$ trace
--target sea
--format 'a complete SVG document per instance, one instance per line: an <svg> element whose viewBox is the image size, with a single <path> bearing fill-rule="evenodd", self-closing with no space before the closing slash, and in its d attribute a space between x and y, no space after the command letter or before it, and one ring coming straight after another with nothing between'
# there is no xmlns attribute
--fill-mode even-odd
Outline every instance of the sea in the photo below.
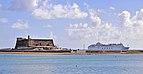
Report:
<svg viewBox="0 0 143 74"><path fill-rule="evenodd" d="M143 74L143 54L106 54L88 55L58 55L40 54L0 54L0 74Z"/></svg>

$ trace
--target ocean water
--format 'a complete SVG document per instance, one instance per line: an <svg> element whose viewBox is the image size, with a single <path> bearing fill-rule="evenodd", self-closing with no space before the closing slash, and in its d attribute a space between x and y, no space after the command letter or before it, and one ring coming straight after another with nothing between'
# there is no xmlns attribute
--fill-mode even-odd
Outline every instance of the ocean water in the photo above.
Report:
<svg viewBox="0 0 143 74"><path fill-rule="evenodd" d="M55 55L37 54L0 54L0 74L143 74L143 54L110 54L92 55Z"/></svg>

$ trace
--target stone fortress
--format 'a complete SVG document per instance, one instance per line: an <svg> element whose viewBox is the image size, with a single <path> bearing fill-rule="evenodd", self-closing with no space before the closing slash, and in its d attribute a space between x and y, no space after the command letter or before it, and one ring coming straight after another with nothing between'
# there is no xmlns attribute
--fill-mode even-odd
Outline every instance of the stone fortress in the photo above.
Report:
<svg viewBox="0 0 143 74"><path fill-rule="evenodd" d="M41 49L48 50L56 49L57 48L54 44L53 39L34 39L30 38L29 34L27 39L25 38L23 38L19 37L21 38L18 37L16 41L15 50L25 50L23 49L27 50L28 49L41 50Z"/></svg>
<svg viewBox="0 0 143 74"><path fill-rule="evenodd" d="M90 47L93 46L92 50L91 48L85 49L72 49L60 47L58 47L54 44L54 40L52 38L48 39L50 38L44 39L37 39L33 38L35 39L31 38L28 34L28 38L17 37L16 41L15 48L12 48L0 49L0 52L43 52L56 53L54 52L59 53L65 53L80 54L86 54L90 53L88 54L95 53L107 53L105 52L110 53L110 52L113 53L121 53L128 52L129 47L125 47L124 46L120 44L115 46L119 46L121 45L122 47L120 47L119 50L123 49L122 46L125 50L126 48L127 50L123 52L121 51L115 51L115 48L112 49L112 47L110 46L111 44L108 45L99 44L101 45L99 46L97 46L98 49L100 46L102 48L97 50L97 49L96 49L96 44L95 47L92 45L88 46ZM109 50L110 48L111 48L111 50ZM112 44L113 45L114 45L116 44Z"/></svg>

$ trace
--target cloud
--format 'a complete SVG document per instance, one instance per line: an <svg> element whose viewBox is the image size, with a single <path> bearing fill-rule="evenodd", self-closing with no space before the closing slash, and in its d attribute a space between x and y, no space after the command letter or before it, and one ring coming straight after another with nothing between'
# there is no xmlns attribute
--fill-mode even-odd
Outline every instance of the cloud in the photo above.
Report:
<svg viewBox="0 0 143 74"><path fill-rule="evenodd" d="M0 4L0 10L4 9L3 8L2 4Z"/></svg>
<svg viewBox="0 0 143 74"><path fill-rule="evenodd" d="M9 20L6 18L0 18L0 23L7 23Z"/></svg>
<svg viewBox="0 0 143 74"><path fill-rule="evenodd" d="M137 14L133 16L131 16L130 12L126 11L121 12L119 15L119 16L121 19L122 26L127 27L134 28L132 27L136 28L134 27L139 27L143 26L143 9L141 9L135 13Z"/></svg>
<svg viewBox="0 0 143 74"><path fill-rule="evenodd" d="M111 6L112 7L108 7L110 8L108 9L115 10L115 8Z"/></svg>
<svg viewBox="0 0 143 74"><path fill-rule="evenodd" d="M121 23L124 27L128 27L132 25L130 18L131 16L129 12L128 11L124 11L120 13L119 16L121 19Z"/></svg>
<svg viewBox="0 0 143 74"><path fill-rule="evenodd" d="M39 2L39 4L38 8L35 9L32 14L34 17L41 19L49 19L62 18L77 19L79 19L84 18L88 16L88 13L81 11L79 7L76 3L73 3L73 5L67 4L66 5L58 4L56 5L50 4L48 0L43 1Z"/></svg>
<svg viewBox="0 0 143 74"><path fill-rule="evenodd" d="M28 11L32 12L32 15L37 18L40 19L50 19L63 18L76 19L80 19L84 18L88 16L88 13L81 10L78 4L74 3L72 4L68 4L68 3L64 5L60 4L55 4L55 5L51 3L50 4L50 0L11 0L11 2L9 6L5 7L3 7L0 3L0 10L4 10L3 9L7 10L16 11L21 11L19 12L24 11L22 12Z"/></svg>
<svg viewBox="0 0 143 74"><path fill-rule="evenodd" d="M142 34L143 30L142 27L143 29L143 17L142 19L143 15L143 9L139 9L141 10L137 11L135 15L133 16L130 15L130 12L126 11L121 12L119 15L119 16L121 19L121 23L123 27L123 32L124 30L123 34L125 38L137 40L142 40L143 36L143 32Z"/></svg>
<svg viewBox="0 0 143 74"><path fill-rule="evenodd" d="M75 39L88 40L92 40L92 39L96 41L99 40L103 40L118 39L120 37L120 33L115 26L114 28L111 23L104 23L99 25L101 26L91 26L85 23L86 24L80 25L82 23L79 24L72 24L71 26L71 23L68 30L68 34L71 39Z"/></svg>
<svg viewBox="0 0 143 74"><path fill-rule="evenodd" d="M90 6L89 7L89 3L88 5L85 1L83 4L88 10Z"/></svg>
<svg viewBox="0 0 143 74"><path fill-rule="evenodd" d="M39 0L12 0L11 3L11 4L8 8L8 9L16 11L31 11L37 7L37 1Z"/></svg>
<svg viewBox="0 0 143 74"><path fill-rule="evenodd" d="M120 20L118 21L121 21L120 25L117 26L111 23L103 21L99 15L98 17L98 12L94 10L90 10L89 12L90 16L89 14L89 19L90 19L92 23L91 24L87 22L85 27L84 24L80 25L82 24L70 24L67 31L68 33L69 38L74 40L78 40L85 41L87 44L92 43L96 41L111 42L113 41L118 42L131 42L131 43L133 42L129 40L141 40L143 37L143 28L142 30L143 26L143 22L142 22L143 20L141 16L143 15L143 11L142 9L139 11L137 11L135 16L131 16L129 11L124 11L119 14ZM80 27L80 26L84 26L84 27Z"/></svg>
<svg viewBox="0 0 143 74"><path fill-rule="evenodd" d="M143 28L142 30L143 26L143 9L139 9L141 10L137 11L135 15L133 16L132 17L129 11L123 11L120 13L119 13L118 17L119 15L120 20L117 20L121 22L119 24L121 25L115 26L115 25L111 23L107 23L103 21L100 17L95 14L97 13L91 14L90 18L91 17L95 17L94 21L92 18L91 20L93 23L94 24L97 26L95 27L97 32L99 31L100 33L100 35L99 35L102 41L103 40L111 40L117 38L117 41L124 41L137 40L141 40L143 37L143 32L142 34ZM101 22L99 25L98 22L101 21ZM98 27L97 25L98 23ZM99 29L100 27L100 31Z"/></svg>
<svg viewBox="0 0 143 74"><path fill-rule="evenodd" d="M88 23L82 24L83 23L75 24L70 24L68 28L68 34L70 38L75 39L89 40L93 41L93 40L97 41L99 40L103 40L107 41L113 39L113 40L115 39L119 39L121 34L117 27L113 26L112 23L105 22L97 15L97 11L93 10L89 10L89 15L90 13L89 19L91 20L92 24L86 24Z"/></svg>
<svg viewBox="0 0 143 74"><path fill-rule="evenodd" d="M29 27L28 22L25 22L21 20L18 20L18 21L14 23L11 27L13 29L18 29L19 30L24 29L28 29Z"/></svg>
<svg viewBox="0 0 143 74"><path fill-rule="evenodd" d="M53 26L51 25L45 25L42 27L47 28L51 28Z"/></svg>
<svg viewBox="0 0 143 74"><path fill-rule="evenodd" d="M87 30L88 32L88 24L86 23L82 24L84 23L80 23L78 24L70 24L67 30L68 32L68 36L72 39L84 39L87 34L88 36Z"/></svg>
<svg viewBox="0 0 143 74"><path fill-rule="evenodd" d="M82 24L82 26L79 22L79 24L69 24L69 26L67 30L69 38L70 39L76 40L80 40L86 43L87 44L93 43L97 41L106 42L122 42L127 44L131 44L133 48L136 45L133 43L138 43L136 44L137 46L135 47L141 47L141 45L143 42L142 37L143 39L143 17L142 19L143 15L143 9L138 10L140 11L136 11L136 14L132 16L131 15L129 11L123 11L118 15L120 23L119 24L121 25L115 25L106 21L106 22L101 19L101 18L96 11L92 10L93 11L89 11L90 17L89 15L89 19L90 19L92 23L84 23L87 25Z"/></svg>
<svg viewBox="0 0 143 74"><path fill-rule="evenodd" d="M115 15L116 17L117 14L115 10L116 10L114 7L110 6L109 8L105 9L95 9L97 10L93 9L91 10L97 11L95 12L101 15L102 15L114 16Z"/></svg>
<svg viewBox="0 0 143 74"><path fill-rule="evenodd" d="M97 26L101 24L101 20L99 16L98 18L97 12L95 10L91 10L89 11L90 17L90 19L94 24L95 25Z"/></svg>
<svg viewBox="0 0 143 74"><path fill-rule="evenodd" d="M7 10L7 6L6 8L3 4L0 4L0 11Z"/></svg>

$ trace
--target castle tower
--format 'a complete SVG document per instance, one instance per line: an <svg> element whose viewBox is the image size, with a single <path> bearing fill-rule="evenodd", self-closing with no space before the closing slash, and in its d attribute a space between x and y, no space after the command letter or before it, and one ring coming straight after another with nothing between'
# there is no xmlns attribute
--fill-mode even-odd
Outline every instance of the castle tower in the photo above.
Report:
<svg viewBox="0 0 143 74"><path fill-rule="evenodd" d="M30 39L30 35L28 35L28 39Z"/></svg>
<svg viewBox="0 0 143 74"><path fill-rule="evenodd" d="M29 47L31 43L30 40L30 35L28 35L28 40L27 44L28 42L28 47Z"/></svg>

